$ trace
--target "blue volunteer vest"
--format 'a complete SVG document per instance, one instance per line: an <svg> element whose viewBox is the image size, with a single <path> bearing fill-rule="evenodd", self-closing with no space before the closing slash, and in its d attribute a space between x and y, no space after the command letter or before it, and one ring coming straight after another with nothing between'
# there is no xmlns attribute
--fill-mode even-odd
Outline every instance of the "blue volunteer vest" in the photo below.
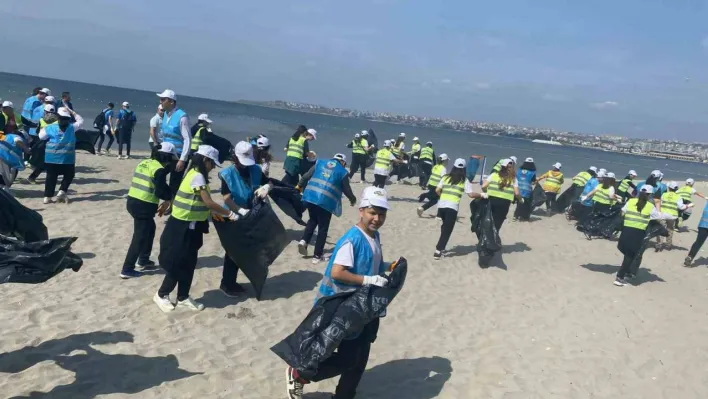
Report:
<svg viewBox="0 0 708 399"><path fill-rule="evenodd" d="M32 120L32 112L37 106L41 105L41 103L36 95L35 96L31 96L26 99L23 105L21 116L28 120Z"/></svg>
<svg viewBox="0 0 708 399"><path fill-rule="evenodd" d="M517 173L517 178L518 186L521 196L525 198L531 197L533 193L533 187L531 183L536 176L536 172L523 169L520 169Z"/></svg>
<svg viewBox="0 0 708 399"><path fill-rule="evenodd" d="M58 124L53 124L45 127L45 131L49 138L46 145L45 158L45 163L58 164L75 164L75 147L76 141L74 125L69 125L64 133L62 132Z"/></svg>
<svg viewBox="0 0 708 399"><path fill-rule="evenodd" d="M22 141L21 136L17 134L13 133L9 133L5 135L4 141L9 144L10 144L11 148L11 150L19 156L22 157L23 155L22 149L21 149L16 145L17 141Z"/></svg>
<svg viewBox="0 0 708 399"><path fill-rule="evenodd" d="M43 106L39 106L33 110L31 114L32 116L30 119L34 122L38 124L39 124L39 122L43 117L45 113L44 108ZM30 128L28 133L32 136L36 136L38 133L38 128Z"/></svg>
<svg viewBox="0 0 708 399"><path fill-rule="evenodd" d="M180 121L182 117L186 116L186 113L180 109L178 109L173 111L173 115L169 116L165 113L163 117L159 138L163 141L173 144L176 147L178 155L182 153L184 143L180 127Z"/></svg>
<svg viewBox="0 0 708 399"><path fill-rule="evenodd" d="M592 190L593 190L599 185L599 181L597 178L593 177L589 179L585 186L581 196L589 194ZM592 198L589 198L582 202L582 205L587 206L591 206L593 205Z"/></svg>
<svg viewBox="0 0 708 399"><path fill-rule="evenodd" d="M0 160L10 167L21 171L25 169L22 155L18 155L15 151L14 141L13 139L13 144L9 143L6 139L0 141Z"/></svg>
<svg viewBox="0 0 708 399"><path fill-rule="evenodd" d="M370 276L379 275L385 272L385 264L383 261L383 253L380 264L374 264L373 250L364 234L357 226L352 226L336 243L333 253L335 255L345 243L351 243L353 247L354 257L354 265L347 270L354 274L364 276ZM332 267L334 263L335 256L333 255L329 260L322 279L320 283L316 297L315 302L321 298L331 296L341 292L346 292L355 290L360 286L346 284L335 281L331 276ZM380 236L378 232L375 233L375 240L380 243Z"/></svg>
<svg viewBox="0 0 708 399"><path fill-rule="evenodd" d="M250 174L251 184L249 185L245 182L234 165L233 165L219 172L219 175L227 184L231 193L231 199L240 207L250 209L254 192L260 185L262 174L261 168L257 165L247 166Z"/></svg>
<svg viewBox="0 0 708 399"><path fill-rule="evenodd" d="M330 160L318 160L315 166L315 170L305 189L302 197L303 201L317 205L337 216L341 216L342 208L341 202L342 190L342 179L348 174L347 170L336 160L332 159Z"/></svg>
<svg viewBox="0 0 708 399"><path fill-rule="evenodd" d="M707 203L703 210L702 216L698 226L700 228L708 228L708 203Z"/></svg>

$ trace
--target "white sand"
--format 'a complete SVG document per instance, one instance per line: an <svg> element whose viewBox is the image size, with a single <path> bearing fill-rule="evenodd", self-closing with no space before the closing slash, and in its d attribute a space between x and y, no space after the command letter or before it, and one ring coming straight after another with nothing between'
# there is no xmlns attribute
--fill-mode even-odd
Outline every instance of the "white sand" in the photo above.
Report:
<svg viewBox="0 0 708 399"><path fill-rule="evenodd" d="M687 251L646 252L638 286L616 287L611 284L621 259L615 241L587 240L561 216L536 216L531 224L506 222L502 230L504 267L478 268L475 237L469 230L469 210L465 202L448 248L457 255L435 262L432 257L440 226L432 217L416 218L414 197L421 192L416 186L396 185L388 187L395 208L381 231L387 260L402 255L409 259L410 271L406 286L387 312L359 390L361 398L425 399L430 398L707 398L708 386L704 381L708 356L706 308L708 302L705 265L689 269L681 265ZM79 236L73 250L86 258L80 273L68 271L40 286L3 284L0 306L0 396L43 398L284 398L284 363L268 348L293 331L309 310L325 263L314 265L298 256L295 245L290 245L272 267L262 302L251 297L229 300L218 291L223 253L214 230L206 237L191 293L208 306L201 314L182 310L164 315L151 300L161 281L161 274L123 281L118 276L132 233L132 220L125 209L125 197L136 160L118 161L113 158L78 155L79 168L71 204L42 205L42 186L16 185L13 190L25 205L41 211L52 237ZM357 209L345 206L343 217L333 220L326 250L357 220ZM675 246L690 248L704 201L698 200L695 214L688 223L691 231L675 235ZM306 386L307 398L329 398L337 380ZM282 219L295 240L302 228L283 215ZM160 220L152 259L157 260L158 242L164 223ZM354 183L357 196L365 186Z"/></svg>

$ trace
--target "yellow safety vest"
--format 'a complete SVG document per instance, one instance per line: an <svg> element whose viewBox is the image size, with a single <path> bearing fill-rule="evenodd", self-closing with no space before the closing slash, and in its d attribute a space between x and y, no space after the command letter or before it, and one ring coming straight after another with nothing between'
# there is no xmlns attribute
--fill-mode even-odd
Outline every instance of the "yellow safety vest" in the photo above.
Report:
<svg viewBox="0 0 708 399"><path fill-rule="evenodd" d="M388 170L390 166L391 162L390 156L392 154L390 150L384 148L378 151L376 155L375 164L375 168Z"/></svg>
<svg viewBox="0 0 708 399"><path fill-rule="evenodd" d="M650 217L653 205L649 200L640 212L636 212L638 199L636 198L632 198L626 203L627 210L625 214L623 224L624 226L641 230L646 230L650 221Z"/></svg>
<svg viewBox="0 0 708 399"><path fill-rule="evenodd" d="M393 143L395 144L392 147L392 153L398 157L400 157L402 152L401 147L403 147L404 143L405 142L402 142L398 144Z"/></svg>
<svg viewBox="0 0 708 399"><path fill-rule="evenodd" d="M553 192L557 193L560 192L562 185L564 181L564 177L562 173L555 174L551 171L546 173L546 177L543 186L544 191L549 192Z"/></svg>
<svg viewBox="0 0 708 399"><path fill-rule="evenodd" d="M584 187L589 179L592 178L592 175L586 171L582 171L584 172L579 173L572 179L573 183L581 187Z"/></svg>
<svg viewBox="0 0 708 399"><path fill-rule="evenodd" d="M609 205L613 205L614 201L611 197L610 199L609 187L605 189L600 186L597 190L593 195L592 200L597 203Z"/></svg>
<svg viewBox="0 0 708 399"><path fill-rule="evenodd" d="M691 186L686 185L682 187L676 192L682 197L680 198L684 199L686 201L692 201L693 189Z"/></svg>
<svg viewBox="0 0 708 399"><path fill-rule="evenodd" d="M39 128L40 130L51 124L55 124L59 122L57 121L55 121L51 123L46 122L42 117L39 122Z"/></svg>
<svg viewBox="0 0 708 399"><path fill-rule="evenodd" d="M196 151L197 151L199 146L203 144L202 137L202 132L207 128L203 127L200 127L197 131L192 139L191 144L191 150Z"/></svg>
<svg viewBox="0 0 708 399"><path fill-rule="evenodd" d="M676 192L672 192L670 191L665 193L661 197L661 212L662 212L675 217L678 217L678 211L677 202L681 196Z"/></svg>
<svg viewBox="0 0 708 399"><path fill-rule="evenodd" d="M431 147L427 147L426 145L421 151L420 156L420 160L428 160L433 161L434 149Z"/></svg>
<svg viewBox="0 0 708 399"><path fill-rule="evenodd" d="M352 153L355 154L359 154L363 155L366 154L366 148L368 148L368 144L366 140L364 139L360 139L360 141L354 140L352 142Z"/></svg>
<svg viewBox="0 0 708 399"><path fill-rule="evenodd" d="M286 154L287 157L291 157L299 159L303 159L304 150L304 146L306 139L301 136L297 140L291 139L289 140L287 153Z"/></svg>
<svg viewBox="0 0 708 399"><path fill-rule="evenodd" d="M192 189L190 184L194 176L199 173L196 169L192 168L186 174L180 185L173 202L173 207L172 216L179 220L188 221L206 221L209 216L209 210L201 198L200 192Z"/></svg>
<svg viewBox="0 0 708 399"><path fill-rule="evenodd" d="M433 167L431 171L431 175L428 181L428 185L431 186L437 187L442 177L442 171L445 167L441 164L438 164Z"/></svg>
<svg viewBox="0 0 708 399"><path fill-rule="evenodd" d="M411 148L412 153L414 154L420 151L421 151L421 145L419 144L413 144Z"/></svg>
<svg viewBox="0 0 708 399"><path fill-rule="evenodd" d="M457 204L459 203L464 192L464 187L465 185L464 180L459 183L454 185L450 183L451 177L448 175L442 178L443 184L441 192L440 199L446 201Z"/></svg>
<svg viewBox="0 0 708 399"><path fill-rule="evenodd" d="M155 193L155 173L164 167L156 160L150 159L142 161L138 164L134 172L129 191L127 196L149 203L158 204L159 200Z"/></svg>
<svg viewBox="0 0 708 399"><path fill-rule="evenodd" d="M512 185L505 186L504 189L500 188L501 177L496 173L492 173L488 179L489 183L487 188L487 192L490 197L495 197L511 201L514 199L514 190Z"/></svg>
<svg viewBox="0 0 708 399"><path fill-rule="evenodd" d="M621 182L618 188L618 191L622 193L626 193L628 191L629 187L629 183L633 181L629 178L624 178Z"/></svg>

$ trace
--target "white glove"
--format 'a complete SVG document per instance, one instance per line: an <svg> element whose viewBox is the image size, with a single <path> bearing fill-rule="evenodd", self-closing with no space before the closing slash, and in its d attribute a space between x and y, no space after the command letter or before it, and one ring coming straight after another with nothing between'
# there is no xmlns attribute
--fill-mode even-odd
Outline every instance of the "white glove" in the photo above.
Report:
<svg viewBox="0 0 708 399"><path fill-rule="evenodd" d="M526 203L525 202L525 200L522 196L522 198L520 198L519 202L522 204Z"/></svg>
<svg viewBox="0 0 708 399"><path fill-rule="evenodd" d="M481 193L481 198L484 199L488 199L489 197L488 193L484 192L486 193Z"/></svg>
<svg viewBox="0 0 708 399"><path fill-rule="evenodd" d="M404 164L408 164L408 161L407 160L403 160L402 163Z"/></svg>
<svg viewBox="0 0 708 399"><path fill-rule="evenodd" d="M249 209L241 208L237 211L238 215L239 215L244 217L249 214L250 210Z"/></svg>
<svg viewBox="0 0 708 399"><path fill-rule="evenodd" d="M255 195L259 198L264 199L262 198L266 198L270 190L270 185L268 184L262 186L255 191Z"/></svg>
<svg viewBox="0 0 708 399"><path fill-rule="evenodd" d="M239 219L239 215L232 211L231 211L228 216L228 219L231 221L237 221Z"/></svg>
<svg viewBox="0 0 708 399"><path fill-rule="evenodd" d="M616 202L621 203L623 203L623 199L621 197L617 197L616 200Z"/></svg>
<svg viewBox="0 0 708 399"><path fill-rule="evenodd" d="M388 284L388 280L385 278L381 276L377 275L373 276L364 276L363 279L363 285L374 285L380 287L384 287Z"/></svg>
<svg viewBox="0 0 708 399"><path fill-rule="evenodd" d="M582 202L586 201L588 197L584 195L580 197L580 201Z"/></svg>

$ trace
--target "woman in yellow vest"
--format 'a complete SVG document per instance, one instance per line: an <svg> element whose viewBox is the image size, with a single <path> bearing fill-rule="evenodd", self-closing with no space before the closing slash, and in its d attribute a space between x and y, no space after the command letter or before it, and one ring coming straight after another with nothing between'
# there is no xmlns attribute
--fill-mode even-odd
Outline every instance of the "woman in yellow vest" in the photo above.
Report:
<svg viewBox="0 0 708 399"><path fill-rule="evenodd" d="M593 211L598 212L604 212L609 210L611 206L618 202L623 202L622 197L615 193L615 174L612 172L608 172L602 179L601 183L586 195L580 197L581 203L591 197L593 204Z"/></svg>
<svg viewBox="0 0 708 399"><path fill-rule="evenodd" d="M385 188L386 181L388 178L392 168L392 164L397 164L403 161L396 158L396 157L391 150L391 141L385 140L383 148L377 151L374 166L374 182L373 186L380 188Z"/></svg>
<svg viewBox="0 0 708 399"><path fill-rule="evenodd" d="M632 265L636 258L641 255L640 251L645 237L647 228L651 220L669 218L672 216L664 215L655 208L654 203L650 200L650 196L653 192L653 186L649 185L645 185L640 188L638 197L629 199L626 204L622 209L624 216L623 227L618 242L618 249L624 256L623 261L614 281L614 285L621 287L628 284L627 279L632 279L635 275L639 267L639 263Z"/></svg>
<svg viewBox="0 0 708 399"><path fill-rule="evenodd" d="M546 211L550 214L555 205L556 197L560 192L564 181L564 177L560 170L562 166L560 162L556 162L553 166L553 169L543 174L538 180L538 182L544 181L542 187L546 196Z"/></svg>
<svg viewBox="0 0 708 399"><path fill-rule="evenodd" d="M122 279L134 278L142 276L142 272L135 270L137 265L145 271L155 269L155 263L149 259L152 250L156 227L154 219L155 214L162 215L170 205L171 195L167 180L167 176L170 171L168 166L178 159L176 148L172 143L164 142L153 147L151 158L140 162L135 169L128 194L127 209L134 221L134 229L131 241L120 275ZM164 201L158 206L160 200Z"/></svg>
<svg viewBox="0 0 708 399"><path fill-rule="evenodd" d="M489 197L492 214L497 230L500 231L502 225L507 215L512 202L516 197L519 201L523 201L520 195L513 161L510 159L502 159L498 164L499 168L499 172L494 172L483 182L482 189L486 194L483 198Z"/></svg>
<svg viewBox="0 0 708 399"><path fill-rule="evenodd" d="M428 180L428 192L419 195L418 202L424 202L426 198L428 202L417 208L417 213L419 217L422 217L423 213L438 203L439 195L437 189L443 176L447 175L447 169L449 158L447 154L443 153L437 158L437 164L433 167Z"/></svg>
<svg viewBox="0 0 708 399"><path fill-rule="evenodd" d="M693 206L693 204L685 205L682 197L678 193L679 186L674 180L667 185L668 189L661 197L661 205L660 209L662 213L672 216L670 219L664 219L660 222L668 229L668 236L666 239L666 245L663 245L661 236L657 236L657 243L655 248L656 252L662 251L664 249L671 250L673 246L672 242L674 229L675 225L678 220L680 211L683 211L688 208Z"/></svg>
<svg viewBox="0 0 708 399"><path fill-rule="evenodd" d="M204 305L193 300L189 295L191 285L198 257L198 252L203 243L203 234L208 233L208 221L211 212L231 220L238 220L238 215L213 201L210 195L208 173L217 166L221 167L218 150L208 145L201 145L194 155L172 203L172 212L160 239L160 253L158 258L160 265L166 272L162 285L154 296L153 300L163 312L169 312L178 307L199 311L203 309ZM169 295L177 287L177 302L173 303Z"/></svg>
<svg viewBox="0 0 708 399"><path fill-rule="evenodd" d="M311 155L308 142L316 139L317 131L314 129L308 129L304 125L300 125L296 131L289 140L287 145L284 150L286 151L286 158L284 163L285 175L282 181L293 186L297 185L302 172L309 170L309 167L303 168L304 157L305 158Z"/></svg>

